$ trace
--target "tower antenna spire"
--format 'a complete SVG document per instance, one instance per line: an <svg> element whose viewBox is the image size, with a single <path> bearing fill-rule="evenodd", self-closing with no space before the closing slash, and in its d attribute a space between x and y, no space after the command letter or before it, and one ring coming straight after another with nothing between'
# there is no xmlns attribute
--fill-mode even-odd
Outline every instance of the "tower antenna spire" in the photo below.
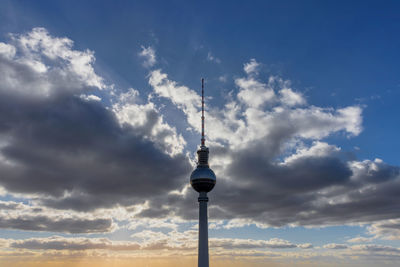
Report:
<svg viewBox="0 0 400 267"><path fill-rule="evenodd" d="M205 145L205 136L204 129L205 131L204 123L205 119L204 112L204 103L205 105L204 96L204 78L201 79L202 87L202 110L201 125L202 129L201 136L201 146L204 147Z"/></svg>

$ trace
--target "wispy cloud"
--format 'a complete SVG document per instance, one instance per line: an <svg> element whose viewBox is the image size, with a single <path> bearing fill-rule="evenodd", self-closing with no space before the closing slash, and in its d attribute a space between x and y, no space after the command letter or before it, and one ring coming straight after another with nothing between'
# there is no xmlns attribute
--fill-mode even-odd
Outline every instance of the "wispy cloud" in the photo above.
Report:
<svg viewBox="0 0 400 267"><path fill-rule="evenodd" d="M156 63L157 62L156 57L155 50L150 46L147 47L141 46L141 50L138 55L144 59L143 64L144 67L148 68L153 67Z"/></svg>
<svg viewBox="0 0 400 267"><path fill-rule="evenodd" d="M217 63L218 64L222 63L221 62L221 60L213 55L211 52L208 52L207 56L207 60L213 62Z"/></svg>

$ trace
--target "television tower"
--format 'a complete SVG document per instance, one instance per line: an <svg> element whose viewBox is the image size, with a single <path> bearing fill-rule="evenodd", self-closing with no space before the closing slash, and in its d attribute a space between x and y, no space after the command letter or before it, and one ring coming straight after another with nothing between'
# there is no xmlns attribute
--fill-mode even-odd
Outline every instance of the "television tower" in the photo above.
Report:
<svg viewBox="0 0 400 267"><path fill-rule="evenodd" d="M201 79L202 87L202 108L201 125L202 129L201 136L201 143L200 147L197 151L198 158L197 167L192 173L190 177L190 184L199 194L198 200L199 204L199 228L198 251L198 267L209 267L208 240L208 225L207 204L208 200L207 193L211 191L214 187L216 183L216 177L214 173L210 168L208 163L208 159L209 149L205 146L204 123L204 78Z"/></svg>

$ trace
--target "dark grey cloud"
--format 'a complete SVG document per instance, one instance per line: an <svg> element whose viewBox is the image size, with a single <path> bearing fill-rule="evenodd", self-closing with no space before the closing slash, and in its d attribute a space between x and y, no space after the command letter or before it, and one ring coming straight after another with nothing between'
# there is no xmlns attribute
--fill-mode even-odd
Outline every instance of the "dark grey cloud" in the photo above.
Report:
<svg viewBox="0 0 400 267"><path fill-rule="evenodd" d="M222 214L232 218L250 218L256 221L278 226L294 223L302 225L320 225L339 224L353 222L366 222L399 217L400 203L399 195L400 183L399 168L381 163L373 163L365 164L362 168L369 169L371 164L377 165L377 170L364 173L358 173L348 160L335 156L305 156L287 164L280 164L262 157L257 148L253 151L243 151L234 156L232 164L226 168L229 179L219 179L214 192L215 205L221 207L226 213L210 210L211 215L218 217Z"/></svg>
<svg viewBox="0 0 400 267"><path fill-rule="evenodd" d="M289 224L306 225L333 225L359 222L366 223L400 217L400 184L399 167L386 164L380 161L374 162L369 161L361 162L352 161L342 154L330 153L324 156L318 155L305 155L285 164L278 161L268 154L268 150L261 143L245 150L232 151L232 162L217 172L218 179L215 189L209 194L210 202L209 212L212 219L241 219L263 224L282 226ZM177 214L188 219L197 219L197 212L196 193L189 190L184 196L174 195L164 199L153 198L148 213L155 217L157 213L161 214L172 209ZM162 203L167 204L167 208L161 208L153 209L153 207L162 207ZM211 147L210 153L214 153ZM358 167L353 166L358 163Z"/></svg>
<svg viewBox="0 0 400 267"><path fill-rule="evenodd" d="M44 215L31 215L9 216L4 216L4 215L0 217L0 228L21 230L30 231L62 232L67 233L97 233L110 232L113 227L113 223L112 219L108 218L100 218L88 219L75 217L69 218L63 218L51 217Z"/></svg>
<svg viewBox="0 0 400 267"><path fill-rule="evenodd" d="M85 210L118 204L127 205L144 202L147 197L162 194L182 186L190 169L188 162L183 154L172 158L158 149L153 143L137 133L141 131L126 125L121 127L112 113L96 102L88 102L72 96L64 96L41 101L29 102L18 99L0 97L0 133L9 137L7 145L1 148L1 155L14 164L0 163L0 184L10 192L29 193L40 193L44 204L55 207ZM69 196L64 197L64 192L70 192Z"/></svg>
<svg viewBox="0 0 400 267"><path fill-rule="evenodd" d="M19 203L11 201L0 201L0 210L15 210L19 209L23 207L24 206L20 204L22 203Z"/></svg>

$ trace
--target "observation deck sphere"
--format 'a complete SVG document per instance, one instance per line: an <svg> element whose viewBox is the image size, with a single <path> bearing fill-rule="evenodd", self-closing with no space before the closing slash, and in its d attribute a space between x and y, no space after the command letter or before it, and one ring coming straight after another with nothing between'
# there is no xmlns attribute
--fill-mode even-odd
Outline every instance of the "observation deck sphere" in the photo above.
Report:
<svg viewBox="0 0 400 267"><path fill-rule="evenodd" d="M198 192L210 192L214 187L216 183L216 177L214 172L209 167L199 166L192 172L192 173L190 177L190 182L193 188Z"/></svg>

